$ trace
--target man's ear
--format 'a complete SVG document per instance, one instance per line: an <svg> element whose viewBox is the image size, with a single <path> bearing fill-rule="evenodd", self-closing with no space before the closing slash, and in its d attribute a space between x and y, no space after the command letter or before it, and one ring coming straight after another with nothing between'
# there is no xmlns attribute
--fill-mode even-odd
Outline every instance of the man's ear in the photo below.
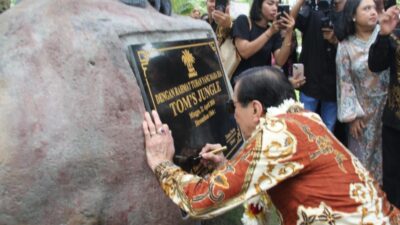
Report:
<svg viewBox="0 0 400 225"><path fill-rule="evenodd" d="M253 111L254 109L253 115L257 120L258 121L260 117L262 117L264 113L264 111L263 106L261 102L257 100L253 100L252 103Z"/></svg>

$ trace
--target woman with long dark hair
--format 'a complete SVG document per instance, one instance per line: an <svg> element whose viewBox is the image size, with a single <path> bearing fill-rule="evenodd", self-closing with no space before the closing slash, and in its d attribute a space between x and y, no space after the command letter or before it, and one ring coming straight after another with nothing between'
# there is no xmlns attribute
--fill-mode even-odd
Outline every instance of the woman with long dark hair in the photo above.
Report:
<svg viewBox="0 0 400 225"><path fill-rule="evenodd" d="M381 136L382 123L381 118L386 98L389 80L389 74L388 70L377 73L370 71L368 67L368 52L370 47L375 40L379 31L378 19L378 15L375 4L373 0L348 0L344 8L344 40L339 43L336 60L337 68L337 87L338 119L342 122L347 123L349 127L348 146L351 151L355 154L366 168L371 171L377 180L382 184L382 159Z"/></svg>
<svg viewBox="0 0 400 225"><path fill-rule="evenodd" d="M233 29L232 35L235 41L235 44L242 60L233 76L233 78L245 70L253 67L260 66L271 65L272 55L275 59L276 64L279 66L283 66L287 60L291 52L292 35L295 22L294 18L287 14L280 15L278 20L278 0L254 0L250 10L250 17L248 18L244 15L239 16L236 20ZM282 40L279 31L282 29L286 30L286 37Z"/></svg>

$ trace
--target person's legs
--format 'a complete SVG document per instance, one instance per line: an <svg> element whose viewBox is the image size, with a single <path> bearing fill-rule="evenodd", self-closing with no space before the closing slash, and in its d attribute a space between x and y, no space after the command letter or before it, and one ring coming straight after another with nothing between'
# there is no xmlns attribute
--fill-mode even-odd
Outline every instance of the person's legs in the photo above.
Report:
<svg viewBox="0 0 400 225"><path fill-rule="evenodd" d="M301 92L300 93L300 103L301 101L304 105L304 108L307 110L311 111L316 112L319 100L315 98L308 96Z"/></svg>
<svg viewBox="0 0 400 225"><path fill-rule="evenodd" d="M337 106L336 102L326 101L321 101L321 116L325 124L331 132L334 132L337 115Z"/></svg>
<svg viewBox="0 0 400 225"><path fill-rule="evenodd" d="M400 153L399 149L400 143L400 131L383 125L382 132L382 149L383 181L383 188L387 195L388 200L397 207L400 207Z"/></svg>

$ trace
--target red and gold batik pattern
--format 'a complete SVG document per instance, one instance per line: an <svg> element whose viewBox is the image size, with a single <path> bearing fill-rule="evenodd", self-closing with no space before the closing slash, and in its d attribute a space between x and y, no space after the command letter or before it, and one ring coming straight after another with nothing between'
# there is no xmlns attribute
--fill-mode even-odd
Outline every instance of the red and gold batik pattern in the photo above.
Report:
<svg viewBox="0 0 400 225"><path fill-rule="evenodd" d="M268 193L272 201L280 213L284 224L298 225L315 224L399 224L399 212L389 204L370 175L353 155L333 136L323 124L317 114L306 112L299 112L272 116L268 114L261 121L256 130L238 154L226 164L205 178L199 177L185 172L175 165L163 165L157 174L159 180L164 191L172 200L193 217L205 219L213 217L239 205L244 204Z"/></svg>

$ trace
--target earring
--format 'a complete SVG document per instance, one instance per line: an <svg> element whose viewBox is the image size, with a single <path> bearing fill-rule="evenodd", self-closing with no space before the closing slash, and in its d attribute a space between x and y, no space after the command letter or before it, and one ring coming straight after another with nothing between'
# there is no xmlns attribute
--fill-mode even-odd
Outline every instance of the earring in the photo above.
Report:
<svg viewBox="0 0 400 225"><path fill-rule="evenodd" d="M357 21L356 20L356 18L353 18L353 22Z"/></svg>

